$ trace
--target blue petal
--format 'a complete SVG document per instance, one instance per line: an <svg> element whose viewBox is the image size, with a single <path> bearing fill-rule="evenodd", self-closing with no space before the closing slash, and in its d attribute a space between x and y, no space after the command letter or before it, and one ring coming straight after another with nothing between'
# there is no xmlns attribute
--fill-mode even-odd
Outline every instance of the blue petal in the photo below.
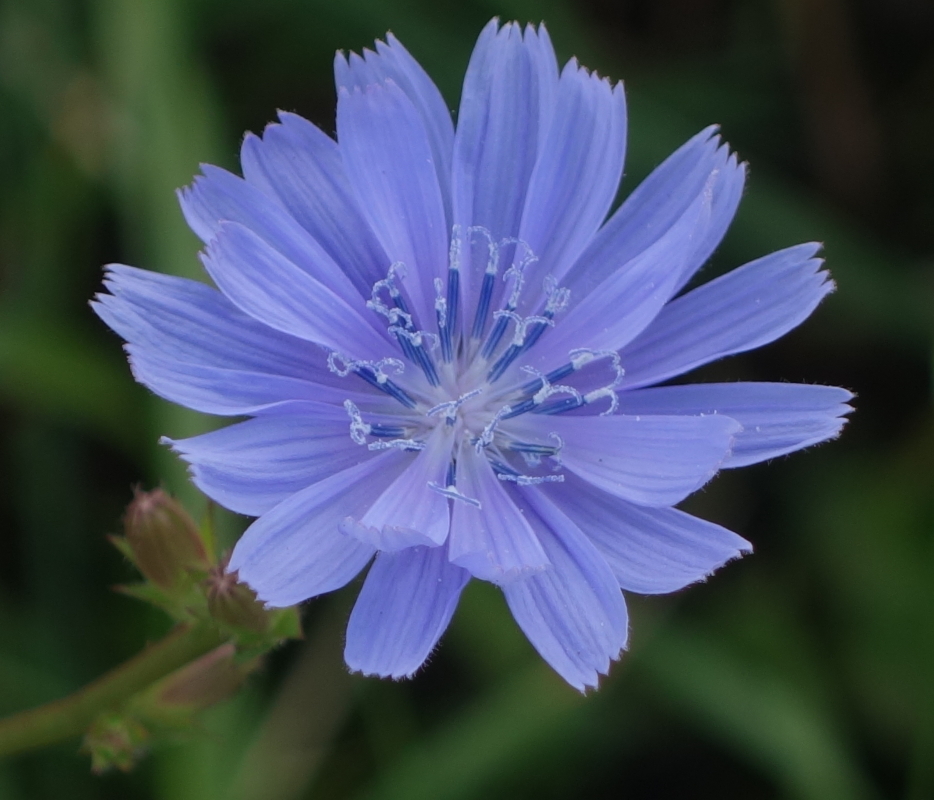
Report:
<svg viewBox="0 0 934 800"><path fill-rule="evenodd" d="M741 426L730 418L718 416L575 416L557 415L542 417L527 415L510 420L501 426L502 430L522 440L554 443L553 433L563 441L559 456L564 467L597 486L628 501L647 506L673 506L706 483L722 465Z"/></svg>
<svg viewBox="0 0 934 800"><path fill-rule="evenodd" d="M342 407L312 402L291 404L277 413L239 423L202 435L180 440L163 439L189 464L193 481L205 494L225 507L242 514L259 517L292 495L336 472L349 468L372 458L374 454L351 440L348 415Z"/></svg>
<svg viewBox="0 0 934 800"><path fill-rule="evenodd" d="M360 306L364 301L360 291L320 245L302 228L278 202L244 180L220 168L203 165L203 174L190 187L179 191L179 199L184 214L192 229L207 244L219 233L223 221L240 223L247 228L294 265L299 267L351 305ZM370 292L368 287L364 297L369 298Z"/></svg>
<svg viewBox="0 0 934 800"><path fill-rule="evenodd" d="M697 241L687 261L686 267L676 288L676 292L683 288L710 257L723 238L733 219L741 199L745 183L746 171L746 163L739 163L736 154L730 154L723 166L718 169L711 182L712 206L710 221L704 233ZM729 150L724 146L718 152L725 155Z"/></svg>
<svg viewBox="0 0 934 800"><path fill-rule="evenodd" d="M564 280L562 284L570 290L572 301L586 297L608 277L667 235L691 207L705 194L709 195L711 208L716 209L725 202L719 197L734 183L723 178L729 164L727 147L718 147L719 139L715 136L716 126L711 126L692 138L655 169L632 193L600 230ZM684 272L691 275L708 256L705 236L684 241ZM707 223L710 229L720 230L727 214L713 213ZM741 180L744 172L738 168L739 176ZM681 277L674 290L683 283Z"/></svg>
<svg viewBox="0 0 934 800"><path fill-rule="evenodd" d="M470 578L469 573L448 561L445 547L415 547L395 553L380 553L371 568L350 617L345 650L345 660L350 669L369 675L397 678L411 677L423 664L447 627L456 607L462 590Z"/></svg>
<svg viewBox="0 0 934 800"><path fill-rule="evenodd" d="M627 502L570 475L566 483L549 486L549 496L588 537L606 560L623 590L645 594L660 594L676 591L692 583L702 580L726 562L752 551L752 547L745 539L720 526L697 518L673 508L645 508Z"/></svg>
<svg viewBox="0 0 934 800"><path fill-rule="evenodd" d="M547 123L551 119L557 83L557 63L547 34L538 35L533 29L527 27L524 38L518 24L510 23L497 30L497 20L492 20L482 32L474 49L464 81L454 146L453 184L455 220L466 239L476 240L477 247L463 246L461 282L466 309L471 315L476 305L483 274L487 264L487 246L475 235L464 235L471 226L482 226L497 241L518 236L528 185ZM499 280L497 287L501 292L503 283ZM501 273L509 264L500 266Z"/></svg>
<svg viewBox="0 0 934 800"><path fill-rule="evenodd" d="M532 57L535 71L538 77L539 107L540 111L539 116L540 124L539 141L543 140L550 126L556 105L559 80L559 67L551 40L543 22L536 28L528 23L524 32L524 42L529 49Z"/></svg>
<svg viewBox="0 0 934 800"><path fill-rule="evenodd" d="M826 272L820 270L821 260L813 257L819 248L817 244L803 244L774 253L749 263L670 302L647 329L621 351L622 363L626 373L620 386L632 388L656 383L722 357L756 348L773 341L801 323L834 287Z"/></svg>
<svg viewBox="0 0 934 800"><path fill-rule="evenodd" d="M386 43L376 40L376 52L365 50L363 59L353 53L346 60L341 52L335 57L335 76L338 89L365 88L369 84L384 83L388 78L403 91L418 111L427 134L433 160L436 166L438 182L446 208L446 218L450 225L450 180L454 130L451 114L439 90L425 71L396 38L389 32Z"/></svg>
<svg viewBox="0 0 934 800"><path fill-rule="evenodd" d="M783 455L837 436L847 420L841 417L853 410L847 403L854 396L842 388L801 384L753 383L699 384L652 388L620 393L620 411L627 414L720 414L737 420L744 428L736 436L732 452L724 462L723 467L740 467Z"/></svg>
<svg viewBox="0 0 934 800"><path fill-rule="evenodd" d="M384 331L379 333L373 325L374 315L362 316L357 308L350 306L327 287L294 265L248 229L236 223L224 223L202 257L205 267L223 293L244 312L275 329L309 340L356 359L378 359L395 350Z"/></svg>
<svg viewBox="0 0 934 800"><path fill-rule="evenodd" d="M393 551L416 545L438 546L447 538L450 523L449 502L445 497L429 488L431 482L442 486L451 460L452 432L442 425L427 440L424 448L393 484L385 490L359 520L349 519L342 525L342 531L383 551Z"/></svg>
<svg viewBox="0 0 934 800"><path fill-rule="evenodd" d="M111 263L106 268L104 286L111 294L98 294L91 304L97 314L128 342L150 350L164 358L258 372L270 372L289 377L314 379L337 384L336 376L329 373L323 352L308 347L307 342L272 329L241 312L220 292L200 282Z"/></svg>
<svg viewBox="0 0 934 800"><path fill-rule="evenodd" d="M249 527L235 546L228 569L239 572L239 577L255 590L262 601L273 607L285 607L342 587L360 571L375 552L373 548L339 532L339 525L345 517L356 515L372 501L373 494L382 490L405 468L407 461L399 451L389 451L361 464L338 473L293 495L262 516Z"/></svg>
<svg viewBox="0 0 934 800"><path fill-rule="evenodd" d="M625 604L616 579L606 562L579 528L538 490L529 489L522 492L529 508L524 508L554 568L502 587L513 616L536 650L568 683L581 691L597 685L599 675L608 673L611 660L617 659L627 642L628 620Z"/></svg>
<svg viewBox="0 0 934 800"><path fill-rule="evenodd" d="M685 211L681 218L645 250L617 270L610 272L599 286L576 303L572 293L569 312L557 322L555 330L547 334L547 347L536 360L544 372L568 362L568 352L584 346L595 351L615 351L627 344L651 323L671 296L690 256L694 242L703 235L710 218L711 200L709 192L703 192Z"/></svg>
<svg viewBox="0 0 934 800"><path fill-rule="evenodd" d="M460 494L478 502L480 506L461 500L455 500L449 544L451 562L468 569L474 577L500 584L505 584L545 569L549 564L548 558L533 530L502 482L498 480L485 455L476 454L472 444L464 443L457 459L456 487Z"/></svg>
<svg viewBox="0 0 934 800"><path fill-rule="evenodd" d="M285 376L191 363L163 358L153 349L129 344L126 348L134 377L158 395L168 400L204 413L226 416L250 415L272 413L281 406L296 401L315 400L339 405L349 398L363 410L374 396Z"/></svg>
<svg viewBox="0 0 934 800"><path fill-rule="evenodd" d="M340 90L337 115L338 137L345 169L363 212L390 259L404 264L408 275L403 281L413 303L420 325L424 328L434 320L434 278L444 276L447 270L449 231L430 146L419 113L402 90L390 81L364 89Z"/></svg>
<svg viewBox="0 0 934 800"><path fill-rule="evenodd" d="M626 140L626 109L622 84L612 87L609 82L589 74L572 60L564 69L559 82L554 115L530 180L519 235L540 259L527 267L528 283L522 306L526 311L536 310L542 297L541 282L548 274L560 281L580 255L602 223L614 200L622 172Z"/></svg>
<svg viewBox="0 0 934 800"><path fill-rule="evenodd" d="M272 198L276 198L294 218L342 268L361 294L368 297L375 282L385 277L388 259L362 215L345 174L337 143L311 123L295 114L280 112L281 124L267 125L262 139L248 133L241 148L241 160L245 179Z"/></svg>
<svg viewBox="0 0 934 800"><path fill-rule="evenodd" d="M104 285L112 294L98 294L91 307L109 326L128 341L135 377L162 397L205 412L225 415L255 413L269 406L296 399L317 399L341 404L349 398L362 407L368 405L367 397L379 396L347 391L347 382L327 370L325 352L304 341L272 329L241 312L221 293L203 283L119 265L108 265Z"/></svg>

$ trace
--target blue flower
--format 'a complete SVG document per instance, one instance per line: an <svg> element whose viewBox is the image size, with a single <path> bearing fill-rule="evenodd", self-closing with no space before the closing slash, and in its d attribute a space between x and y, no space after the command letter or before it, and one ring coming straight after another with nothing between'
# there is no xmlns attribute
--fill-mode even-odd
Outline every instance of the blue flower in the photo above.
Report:
<svg viewBox="0 0 934 800"><path fill-rule="evenodd" d="M196 485L223 506L257 518L234 548L230 564L268 605L287 606L342 587L373 561L349 621L345 657L352 670L396 678L413 675L436 646L471 576L500 586L514 618L543 658L573 687L594 686L627 643L628 621L622 590L650 594L677 591L752 548L741 536L673 508L718 472L778 456L838 435L851 394L839 388L781 383L656 385L713 360L767 344L802 322L832 288L813 243L783 249L684 293L729 226L743 190L745 168L708 127L676 151L608 217L622 175L627 121L623 89L569 61L560 71L546 29L493 22L483 30L469 63L456 128L443 98L421 67L391 34L372 51L336 58L337 141L291 112L242 144L243 179L211 165L179 196L186 220L207 246L201 260L217 287L112 264L94 310L123 337L136 378L164 398L209 414L251 417L209 434L168 442L189 464Z"/></svg>

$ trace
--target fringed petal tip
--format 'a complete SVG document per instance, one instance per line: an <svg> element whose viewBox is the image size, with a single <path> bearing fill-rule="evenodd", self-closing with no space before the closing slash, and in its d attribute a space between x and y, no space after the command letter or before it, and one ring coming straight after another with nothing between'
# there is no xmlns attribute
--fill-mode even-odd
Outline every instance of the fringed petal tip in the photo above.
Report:
<svg viewBox="0 0 934 800"><path fill-rule="evenodd" d="M379 553L371 568L350 617L348 625L344 656L351 671L397 679L411 677L424 663L447 628L469 576L466 571L449 562L446 547L413 547L396 553Z"/></svg>

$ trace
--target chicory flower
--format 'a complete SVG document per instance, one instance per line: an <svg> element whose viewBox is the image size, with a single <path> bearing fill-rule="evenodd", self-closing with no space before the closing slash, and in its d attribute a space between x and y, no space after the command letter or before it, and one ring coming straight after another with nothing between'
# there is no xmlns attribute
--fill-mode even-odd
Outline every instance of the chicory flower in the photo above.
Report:
<svg viewBox="0 0 934 800"><path fill-rule="evenodd" d="M259 136L247 135L241 151L242 178L210 165L179 198L187 221L207 246L201 260L217 287L112 264L94 310L123 337L136 378L162 397L209 414L250 417L218 431L169 443L189 463L197 486L224 507L257 518L235 547L229 565L269 606L287 606L339 588L371 564L348 625L345 657L352 670L397 678L414 674L435 647L471 577L498 584L517 623L544 659L575 688L594 686L627 644L628 622L622 590L647 594L677 591L752 548L742 537L673 507L719 471L770 459L837 435L851 395L838 388L780 383L657 385L708 362L766 344L801 323L832 288L813 243L781 250L682 293L724 235L742 194L745 170L712 128L700 132L665 161L610 215L623 170L627 122L623 89L570 61L560 70L546 30L492 21L481 34L467 70L456 126L438 88L392 34L373 51L336 58L337 140L295 114L284 113Z"/></svg>

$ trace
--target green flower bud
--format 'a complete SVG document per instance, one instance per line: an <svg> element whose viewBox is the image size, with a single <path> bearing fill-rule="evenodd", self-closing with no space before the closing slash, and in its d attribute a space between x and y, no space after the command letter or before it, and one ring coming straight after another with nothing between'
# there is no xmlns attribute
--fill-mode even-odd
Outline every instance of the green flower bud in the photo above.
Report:
<svg viewBox="0 0 934 800"><path fill-rule="evenodd" d="M259 657L241 658L234 643L225 643L176 670L131 697L120 707L101 714L93 723L85 735L82 750L91 755L93 772L102 773L114 768L129 772L151 745L172 740L198 729L199 713L233 696L262 661Z"/></svg>
<svg viewBox="0 0 934 800"><path fill-rule="evenodd" d="M270 625L270 615L258 599L256 593L246 584L239 582L236 572L227 572L224 563L212 570L208 578L206 589L208 611L215 620L235 628L258 634L266 633Z"/></svg>
<svg viewBox="0 0 934 800"><path fill-rule="evenodd" d="M252 663L238 664L236 658L236 647L231 643L226 643L173 673L160 683L156 695L158 701L168 706L185 707L195 710L206 709L232 696L242 684L248 671L253 667Z"/></svg>
<svg viewBox="0 0 934 800"><path fill-rule="evenodd" d="M133 716L114 712L105 712L96 719L85 734L81 750L91 755L93 773L102 774L114 768L126 772L130 771L143 754L150 739L149 731Z"/></svg>
<svg viewBox="0 0 934 800"><path fill-rule="evenodd" d="M128 507L125 519L125 530L126 542L133 561L145 577L153 584L166 591L177 589L188 581L192 570L204 572L211 568L207 552L193 520L181 505L160 488L150 492L137 491L133 500Z"/></svg>

